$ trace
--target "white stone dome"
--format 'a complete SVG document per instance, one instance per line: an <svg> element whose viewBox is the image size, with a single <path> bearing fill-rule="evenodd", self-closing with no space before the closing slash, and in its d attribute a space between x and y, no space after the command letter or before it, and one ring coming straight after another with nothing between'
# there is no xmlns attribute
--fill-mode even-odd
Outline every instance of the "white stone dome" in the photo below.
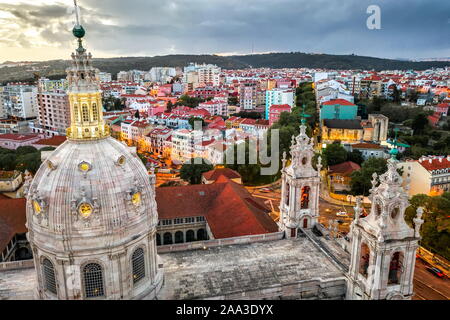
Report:
<svg viewBox="0 0 450 320"><path fill-rule="evenodd" d="M29 231L28 237L32 245L36 266L41 264L41 256L51 260L56 270L60 260L67 262L77 275L78 279L82 278L83 265L96 260L105 270L105 298L133 298L148 292L157 280L155 232L158 221L154 189L146 169L139 157L125 145L111 137L95 140L68 140L49 155L43 162L31 183L26 187L27 201L27 224ZM130 254L140 245L146 253L146 266L147 286L136 292L133 287ZM84 298L82 280L77 280L72 292L67 291L57 298ZM118 266L114 259L115 255L121 262L121 273L117 274ZM41 284L40 297L49 298L45 293L45 286ZM123 282L120 286L116 282ZM111 284L107 285L110 278Z"/></svg>

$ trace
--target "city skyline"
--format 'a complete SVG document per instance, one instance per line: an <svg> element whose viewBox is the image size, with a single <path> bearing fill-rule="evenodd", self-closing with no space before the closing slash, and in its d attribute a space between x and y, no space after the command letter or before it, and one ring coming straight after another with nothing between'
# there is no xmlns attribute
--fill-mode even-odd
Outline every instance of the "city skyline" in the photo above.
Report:
<svg viewBox="0 0 450 320"><path fill-rule="evenodd" d="M250 1L243 4L237 1L217 2L213 3L197 0L186 3L179 1L169 1L162 4L155 1L134 0L132 6L121 1L104 2L84 0L80 2L83 24L87 31L86 44L96 57L149 56L173 54L217 54L222 55L296 51L312 53L351 54L396 59L448 58L450 54L449 44L442 41L450 25L446 12L450 10L450 4L443 1L417 1L390 3L378 1L363 1L347 0L336 5L333 1L322 0L313 2L286 0L275 3L263 1ZM22 1L0 0L0 20L6 26L0 32L0 61L29 61L67 59L67 53L72 50L74 43L67 35L74 23L72 0L56 1ZM378 5L381 10L381 30L368 30L366 20L371 15L365 12L370 5Z"/></svg>

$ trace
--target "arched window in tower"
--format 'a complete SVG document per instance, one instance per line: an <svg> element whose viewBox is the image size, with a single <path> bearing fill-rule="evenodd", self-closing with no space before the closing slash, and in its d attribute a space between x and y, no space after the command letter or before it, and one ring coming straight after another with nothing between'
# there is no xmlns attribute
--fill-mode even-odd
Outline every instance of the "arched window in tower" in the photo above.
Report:
<svg viewBox="0 0 450 320"><path fill-rule="evenodd" d="M87 104L83 104L82 107L82 121L85 122L89 122L89 113Z"/></svg>
<svg viewBox="0 0 450 320"><path fill-rule="evenodd" d="M360 259L359 264L359 273L365 277L367 277L368 273L368 269L370 262L370 250L367 244L363 243L361 245Z"/></svg>
<svg viewBox="0 0 450 320"><path fill-rule="evenodd" d="M403 269L403 253L401 252L395 252L391 257L390 265L389 267L388 284L399 284L401 276Z"/></svg>
<svg viewBox="0 0 450 320"><path fill-rule="evenodd" d="M85 266L84 267L82 272L83 276L83 281L84 291L86 298L92 298L104 296L104 287L103 272L102 268L99 264L95 263L90 263Z"/></svg>
<svg viewBox="0 0 450 320"><path fill-rule="evenodd" d="M98 104L94 103L92 104L93 120L94 121L98 121L98 110L97 105Z"/></svg>
<svg viewBox="0 0 450 320"><path fill-rule="evenodd" d="M301 190L301 209L308 209L309 207L309 203L310 187L308 186L303 186Z"/></svg>
<svg viewBox="0 0 450 320"><path fill-rule="evenodd" d="M144 278L145 278L145 259L144 252L143 248L138 248L133 252L132 257L132 264L133 280L133 284L137 283Z"/></svg>
<svg viewBox="0 0 450 320"><path fill-rule="evenodd" d="M286 184L286 187L285 202L286 205L289 206L290 200L290 186L287 182Z"/></svg>
<svg viewBox="0 0 450 320"><path fill-rule="evenodd" d="M56 280L54 267L51 261L46 258L45 258L42 263L42 270L43 274L44 286L45 290L56 295L57 294L56 285Z"/></svg>

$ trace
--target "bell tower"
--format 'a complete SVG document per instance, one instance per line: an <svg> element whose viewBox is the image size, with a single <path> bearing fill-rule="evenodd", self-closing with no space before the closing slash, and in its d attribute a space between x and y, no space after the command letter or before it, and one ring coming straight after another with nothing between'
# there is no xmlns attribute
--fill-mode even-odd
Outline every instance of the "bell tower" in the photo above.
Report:
<svg viewBox="0 0 450 320"><path fill-rule="evenodd" d="M297 237L297 228L311 228L317 223L319 214L320 173L321 167L321 160L320 156L316 171L312 165L312 161L314 154L314 145L313 140L307 136L306 131L305 119L303 117L300 129L300 134L296 137L292 136L292 141L290 149L291 157L291 163L287 166L286 153L283 154L282 183L282 196L280 206L280 218L279 222L281 230L284 230L287 238L292 238Z"/></svg>
<svg viewBox="0 0 450 320"><path fill-rule="evenodd" d="M98 73L100 71L92 66L92 55L86 51L82 44L82 39L86 33L80 22L80 18L79 9L76 0L74 0L76 19L76 24L72 31L78 42L78 47L75 53L72 53L72 60L71 67L66 70L68 83L68 94L70 106L71 120L71 125L67 130L67 138L74 140L98 139L109 136L109 128L105 124L103 120L102 100Z"/></svg>
<svg viewBox="0 0 450 320"><path fill-rule="evenodd" d="M349 234L351 239L351 260L348 275L347 299L356 300L374 300L389 299L410 300L413 294L413 280L416 250L420 239L420 228L423 222L421 218L423 211L422 207L417 210L417 216L414 220L415 229L411 228L404 220L405 209L409 206L408 196L402 186L402 179L397 170L397 162L396 157L398 150L394 148L391 152L391 157L388 161L388 170L379 177L374 172L369 198L371 199L372 205L369 215L364 218L360 217L362 211L361 200L359 199L355 208L355 217Z"/></svg>

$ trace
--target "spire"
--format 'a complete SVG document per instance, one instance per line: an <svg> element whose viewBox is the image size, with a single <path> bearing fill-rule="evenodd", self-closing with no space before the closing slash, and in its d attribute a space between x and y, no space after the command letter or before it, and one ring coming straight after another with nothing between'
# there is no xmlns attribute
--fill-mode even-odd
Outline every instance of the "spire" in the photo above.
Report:
<svg viewBox="0 0 450 320"><path fill-rule="evenodd" d="M69 139L79 140L82 139L97 139L109 136L109 127L104 124L103 117L102 102L100 86L98 74L100 71L92 66L92 55L86 51L82 44L82 39L85 35L85 31L81 24L79 8L76 0L74 0L75 14L76 20L72 33L78 40L78 47L72 55L72 61L71 66L66 70L68 83L68 92L71 111L71 126L67 130L67 135Z"/></svg>

